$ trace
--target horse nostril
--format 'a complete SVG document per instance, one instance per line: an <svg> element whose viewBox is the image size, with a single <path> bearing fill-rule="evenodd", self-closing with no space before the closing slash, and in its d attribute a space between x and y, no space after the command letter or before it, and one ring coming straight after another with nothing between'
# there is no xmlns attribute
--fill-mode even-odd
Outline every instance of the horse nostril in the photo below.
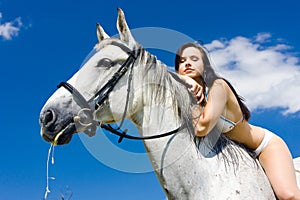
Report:
<svg viewBox="0 0 300 200"><path fill-rule="evenodd" d="M42 122L44 126L44 127L48 127L52 125L55 121L56 119L55 112L52 110L50 109L46 111L43 118Z"/></svg>

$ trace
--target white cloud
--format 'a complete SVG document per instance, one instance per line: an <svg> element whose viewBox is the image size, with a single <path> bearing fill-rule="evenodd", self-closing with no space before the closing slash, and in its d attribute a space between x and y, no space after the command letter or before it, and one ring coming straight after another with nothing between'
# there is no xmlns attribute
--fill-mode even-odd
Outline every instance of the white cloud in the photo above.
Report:
<svg viewBox="0 0 300 200"><path fill-rule="evenodd" d="M288 52L291 48L290 46L283 44L269 44L272 35L268 33L262 33L257 35L254 39L251 39L239 36L229 40L217 40L213 41L209 44L205 45L209 50L216 70L219 74L231 82L242 96L246 99L246 103L252 110L257 109L271 108L278 107L283 108L283 113L286 114L294 113L300 111L300 71L299 58L293 54Z"/></svg>
<svg viewBox="0 0 300 200"><path fill-rule="evenodd" d="M258 33L255 39L257 42L264 42L271 38L271 34L269 33Z"/></svg>
<svg viewBox="0 0 300 200"><path fill-rule="evenodd" d="M20 17L15 19L12 21L2 23L2 14L0 11L0 37L1 37L6 40L10 40L13 38L11 37L17 36L19 32L22 25L22 22Z"/></svg>

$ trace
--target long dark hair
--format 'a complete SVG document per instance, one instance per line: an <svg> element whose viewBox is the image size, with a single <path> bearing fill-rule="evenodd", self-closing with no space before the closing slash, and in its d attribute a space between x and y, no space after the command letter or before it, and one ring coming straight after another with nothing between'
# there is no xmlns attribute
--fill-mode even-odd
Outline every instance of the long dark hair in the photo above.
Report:
<svg viewBox="0 0 300 200"><path fill-rule="evenodd" d="M202 60L204 65L204 70L203 74L201 78L202 79L200 84L205 88L206 86L209 88L211 87L216 79L223 79L228 85L237 99L239 105L243 114L244 119L248 121L251 115L249 110L245 104L243 103L244 99L240 96L237 93L234 88L230 83L230 82L225 79L224 78L217 75L211 65L210 61L206 52L199 44L193 43L186 43L179 48L176 53L175 62L175 70L178 71L183 50L189 47L193 47L199 50L201 55Z"/></svg>

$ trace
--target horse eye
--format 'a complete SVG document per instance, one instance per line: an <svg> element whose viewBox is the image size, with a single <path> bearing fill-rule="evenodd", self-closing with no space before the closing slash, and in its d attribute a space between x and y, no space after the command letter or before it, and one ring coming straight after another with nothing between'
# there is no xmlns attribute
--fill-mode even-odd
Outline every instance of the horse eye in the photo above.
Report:
<svg viewBox="0 0 300 200"><path fill-rule="evenodd" d="M98 62L97 67L104 67L108 68L113 66L114 64L112 60L108 58L104 58L102 59Z"/></svg>

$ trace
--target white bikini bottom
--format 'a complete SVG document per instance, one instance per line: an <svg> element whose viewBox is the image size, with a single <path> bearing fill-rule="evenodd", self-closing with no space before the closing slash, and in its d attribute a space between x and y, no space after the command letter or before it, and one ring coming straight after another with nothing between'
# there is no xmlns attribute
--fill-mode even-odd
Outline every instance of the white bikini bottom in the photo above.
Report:
<svg viewBox="0 0 300 200"><path fill-rule="evenodd" d="M270 140L274 134L275 133L273 133L270 131L266 129L264 129L265 134L263 139L261 143L257 149L255 150L254 151L256 157L258 156L267 145Z"/></svg>

